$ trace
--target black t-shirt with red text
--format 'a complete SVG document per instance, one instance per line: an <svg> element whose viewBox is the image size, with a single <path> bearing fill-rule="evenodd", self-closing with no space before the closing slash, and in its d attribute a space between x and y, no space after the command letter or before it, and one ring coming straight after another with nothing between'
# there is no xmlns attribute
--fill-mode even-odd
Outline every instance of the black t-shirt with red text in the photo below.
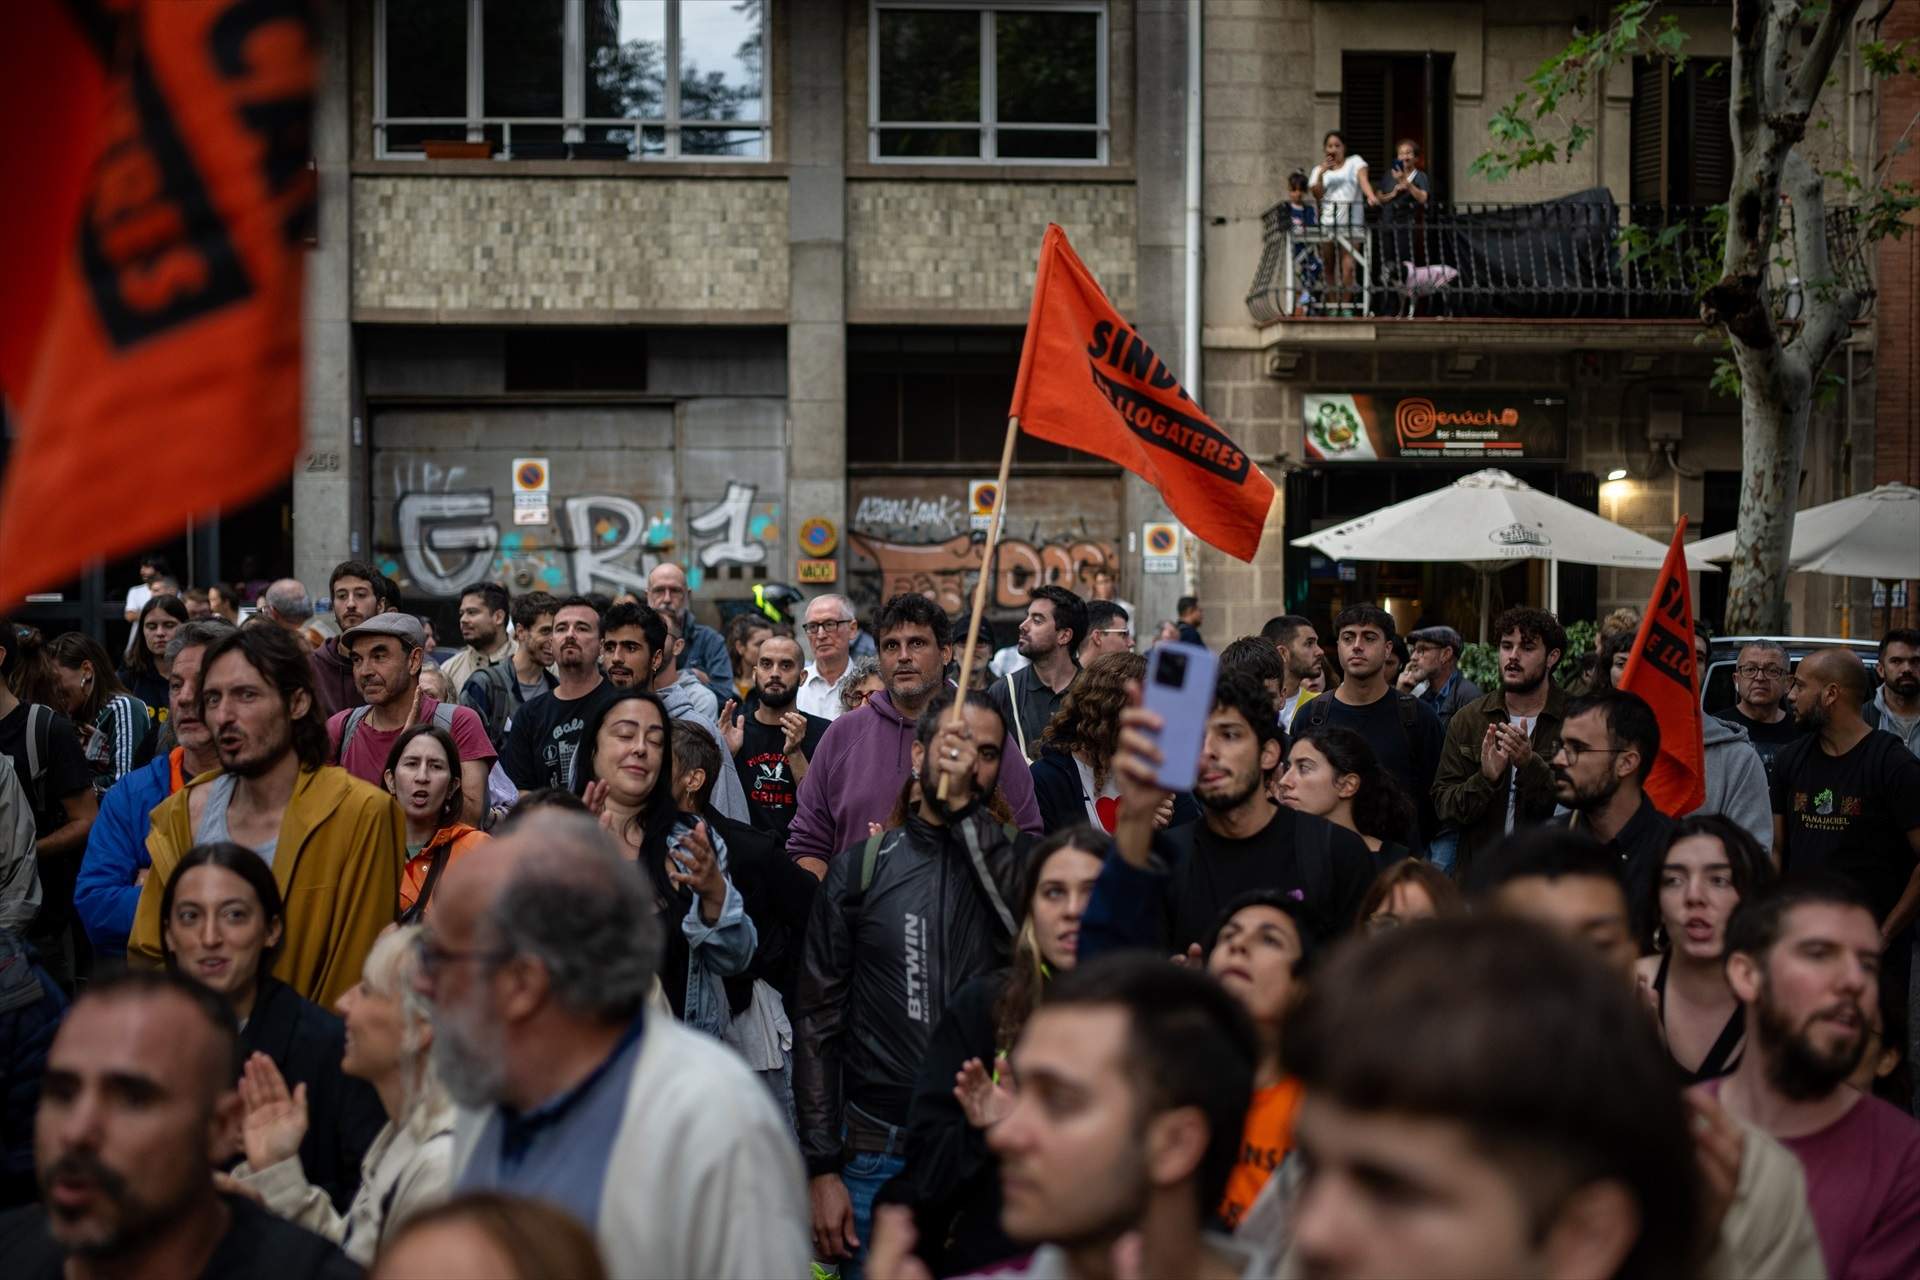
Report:
<svg viewBox="0 0 1920 1280"><path fill-rule="evenodd" d="M785 733L779 725L763 725L750 712L743 714L743 740L734 760L755 828L773 835L783 845L797 805L797 781L785 756ZM802 751L811 761L830 722L820 717L806 715L807 729L801 744Z"/></svg>
<svg viewBox="0 0 1920 1280"><path fill-rule="evenodd" d="M1882 922L1905 890L1916 863L1908 832L1920 827L1920 762L1895 735L1875 729L1841 757L1830 756L1820 747L1818 735L1810 734L1780 749L1775 761L1771 808L1786 821L1783 871L1824 870L1851 878L1866 892Z"/></svg>

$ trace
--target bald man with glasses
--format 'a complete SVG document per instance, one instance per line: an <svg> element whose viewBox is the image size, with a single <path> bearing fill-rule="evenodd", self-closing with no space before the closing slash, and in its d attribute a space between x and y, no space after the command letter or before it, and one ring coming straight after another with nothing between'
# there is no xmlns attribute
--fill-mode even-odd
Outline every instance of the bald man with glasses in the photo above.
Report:
<svg viewBox="0 0 1920 1280"><path fill-rule="evenodd" d="M1774 780L1775 760L1781 749L1801 736L1804 731L1787 709L1786 697L1792 665L1783 646L1764 642L1745 644L1738 653L1733 676L1737 699L1733 707L1719 713L1717 719L1745 729L1765 768L1769 788Z"/></svg>

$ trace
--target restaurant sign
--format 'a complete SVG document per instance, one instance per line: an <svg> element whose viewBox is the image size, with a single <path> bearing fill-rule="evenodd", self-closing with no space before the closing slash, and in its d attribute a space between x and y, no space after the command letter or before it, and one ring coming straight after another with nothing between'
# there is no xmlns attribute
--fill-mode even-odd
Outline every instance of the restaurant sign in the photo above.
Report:
<svg viewBox="0 0 1920 1280"><path fill-rule="evenodd" d="M1491 460L1564 460L1567 449L1567 415L1565 397L1533 392L1444 392L1436 394L1358 393L1308 393L1304 395L1304 458L1314 463L1358 463L1409 460L1476 463Z"/></svg>

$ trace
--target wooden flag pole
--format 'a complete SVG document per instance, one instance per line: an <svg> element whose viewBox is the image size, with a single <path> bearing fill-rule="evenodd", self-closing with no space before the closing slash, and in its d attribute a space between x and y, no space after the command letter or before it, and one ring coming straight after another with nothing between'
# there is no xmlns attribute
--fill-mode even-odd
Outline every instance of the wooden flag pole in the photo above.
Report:
<svg viewBox="0 0 1920 1280"><path fill-rule="evenodd" d="M993 570L993 561L1006 504L1010 469L1019 429L1019 417L1009 416L997 481L996 496L984 546L980 569L974 592L965 648L963 652L958 691L953 703L951 724L958 725L963 721L965 700L975 660L975 650L984 612L988 582ZM937 798L945 802L949 776L942 772L936 793Z"/></svg>

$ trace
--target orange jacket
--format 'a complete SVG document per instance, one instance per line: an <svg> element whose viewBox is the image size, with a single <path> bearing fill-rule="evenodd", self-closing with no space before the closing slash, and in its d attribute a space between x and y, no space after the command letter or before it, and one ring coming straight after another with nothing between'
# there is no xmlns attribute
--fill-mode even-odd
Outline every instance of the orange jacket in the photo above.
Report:
<svg viewBox="0 0 1920 1280"><path fill-rule="evenodd" d="M419 853L409 858L403 867L399 901L402 914L412 908L424 885L437 851L450 845L447 862L448 866L490 839L486 833L456 820L437 831Z"/></svg>

